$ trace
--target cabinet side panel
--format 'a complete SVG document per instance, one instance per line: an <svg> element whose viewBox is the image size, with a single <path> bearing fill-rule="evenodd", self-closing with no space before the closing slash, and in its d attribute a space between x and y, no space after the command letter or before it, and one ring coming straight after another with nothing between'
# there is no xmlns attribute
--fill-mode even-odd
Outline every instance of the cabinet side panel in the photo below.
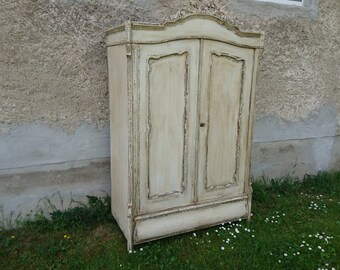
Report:
<svg viewBox="0 0 340 270"><path fill-rule="evenodd" d="M128 131L128 115L127 62L126 49L124 45L120 46L108 47L109 88L110 110L110 127L111 161L111 205L112 213L127 239L129 234L128 227L128 159L128 140L129 136Z"/></svg>

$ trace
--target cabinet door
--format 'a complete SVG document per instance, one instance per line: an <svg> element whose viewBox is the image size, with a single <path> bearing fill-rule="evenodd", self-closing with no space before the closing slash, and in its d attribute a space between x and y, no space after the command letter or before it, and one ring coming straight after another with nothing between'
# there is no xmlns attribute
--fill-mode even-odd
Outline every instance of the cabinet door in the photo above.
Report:
<svg viewBox="0 0 340 270"><path fill-rule="evenodd" d="M137 193L139 197L137 207L140 213L180 206L191 203L193 199L193 186L195 175L195 147L197 131L197 104L199 40L181 40L152 45L140 45L137 49L139 68L136 72L139 77L137 81L140 96L139 121L140 150L139 155L139 180Z"/></svg>
<svg viewBox="0 0 340 270"><path fill-rule="evenodd" d="M198 200L213 199L221 197L237 195L244 193L245 178L246 171L247 140L249 120L249 109L251 88L253 57L253 50L251 49L237 47L220 42L206 40L202 42L202 64L200 76L201 85L200 102L200 120L198 166Z"/></svg>

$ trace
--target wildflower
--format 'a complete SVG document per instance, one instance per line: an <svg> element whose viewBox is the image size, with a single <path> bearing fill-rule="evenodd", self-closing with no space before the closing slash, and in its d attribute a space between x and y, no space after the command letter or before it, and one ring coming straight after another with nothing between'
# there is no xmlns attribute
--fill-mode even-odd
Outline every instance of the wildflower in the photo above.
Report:
<svg viewBox="0 0 340 270"><path fill-rule="evenodd" d="M140 251L143 251L143 248L140 248Z"/></svg>
<svg viewBox="0 0 340 270"><path fill-rule="evenodd" d="M300 255L300 252L296 252L297 255Z"/></svg>
<svg viewBox="0 0 340 270"><path fill-rule="evenodd" d="M130 255L132 252L132 250L129 250Z"/></svg>
<svg viewBox="0 0 340 270"><path fill-rule="evenodd" d="M193 233L193 236L196 237L196 233Z"/></svg>
<svg viewBox="0 0 340 270"><path fill-rule="evenodd" d="M16 237L13 235L10 237L13 239Z"/></svg>
<svg viewBox="0 0 340 270"><path fill-rule="evenodd" d="M226 249L222 246L221 249L222 250Z"/></svg>
<svg viewBox="0 0 340 270"><path fill-rule="evenodd" d="M287 257L289 255L286 253L284 253L284 256Z"/></svg>
<svg viewBox="0 0 340 270"><path fill-rule="evenodd" d="M206 232L206 235L209 235L209 232Z"/></svg>

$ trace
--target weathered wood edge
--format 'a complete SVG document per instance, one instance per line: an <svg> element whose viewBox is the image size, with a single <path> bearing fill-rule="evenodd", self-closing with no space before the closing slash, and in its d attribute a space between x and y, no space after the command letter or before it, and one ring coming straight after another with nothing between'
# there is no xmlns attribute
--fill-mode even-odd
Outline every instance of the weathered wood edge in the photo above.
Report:
<svg viewBox="0 0 340 270"><path fill-rule="evenodd" d="M188 21L201 18L201 19L205 19L216 22L218 24L224 27L228 30L234 33L238 36L242 38L252 38L260 40L259 44L261 44L255 48L263 48L264 44L264 31L257 32L249 31L242 31L237 27L212 15L204 14L193 14L195 15L190 15L177 19L177 20L165 22L164 24L149 23L139 22L133 22L129 21L130 23L130 31L136 30L159 31L163 31L167 29L184 23ZM108 29L106 32L106 36L120 32L127 31L127 23L121 24ZM110 44L106 46L120 45L128 42L126 41L117 42L117 44ZM203 34L201 38L205 38ZM200 38L198 37L192 37L195 38Z"/></svg>
<svg viewBox="0 0 340 270"><path fill-rule="evenodd" d="M210 200L205 200L201 202L191 204L179 207L175 207L170 209L162 210L146 213L141 213L135 216L134 220L137 221L153 218L160 217L180 212L185 212L193 210L207 208L218 205L235 202L245 200L249 199L248 198L248 194L240 194L238 195L232 196L225 198L221 198Z"/></svg>

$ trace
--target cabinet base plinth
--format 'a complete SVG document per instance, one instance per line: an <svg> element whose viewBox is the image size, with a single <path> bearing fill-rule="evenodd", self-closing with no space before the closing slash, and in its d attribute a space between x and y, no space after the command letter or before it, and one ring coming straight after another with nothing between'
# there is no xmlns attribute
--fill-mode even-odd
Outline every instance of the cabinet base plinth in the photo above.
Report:
<svg viewBox="0 0 340 270"><path fill-rule="evenodd" d="M157 215L153 217L151 216L147 219L136 219L134 234L134 244L137 244L166 237L191 231L201 228L208 227L216 225L241 218L247 218L250 210L248 207L248 199L216 205L210 205L207 207L203 207L194 209L190 209L165 215Z"/></svg>

